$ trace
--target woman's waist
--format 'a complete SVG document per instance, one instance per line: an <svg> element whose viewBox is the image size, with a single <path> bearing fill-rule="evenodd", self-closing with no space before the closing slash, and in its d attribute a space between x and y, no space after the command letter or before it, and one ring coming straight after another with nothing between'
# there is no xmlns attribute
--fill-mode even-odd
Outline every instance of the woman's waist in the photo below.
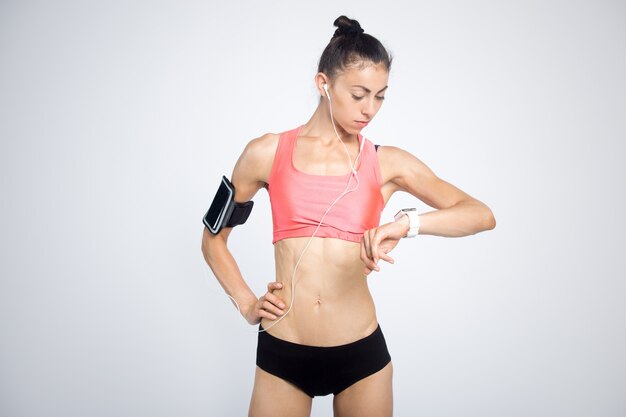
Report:
<svg viewBox="0 0 626 417"><path fill-rule="evenodd" d="M262 327L275 337L295 343L314 346L334 346L348 343L363 338L375 330L377 326L376 312L373 300L368 290L358 289L342 294L329 294L324 292L312 291L307 287L301 288L297 285L292 305L291 293L287 291L288 298L278 295L287 304L288 313L274 325L272 320L263 320Z"/></svg>
<svg viewBox="0 0 626 417"><path fill-rule="evenodd" d="M275 280L282 284L282 289L272 291L278 297L289 307L293 304L293 309L309 309L322 318L328 315L344 314L354 309L366 309L373 304L366 277L363 273L362 264L357 267L349 268L341 268L325 265L320 265L316 268L310 267L301 267L293 272L293 270L277 268Z"/></svg>

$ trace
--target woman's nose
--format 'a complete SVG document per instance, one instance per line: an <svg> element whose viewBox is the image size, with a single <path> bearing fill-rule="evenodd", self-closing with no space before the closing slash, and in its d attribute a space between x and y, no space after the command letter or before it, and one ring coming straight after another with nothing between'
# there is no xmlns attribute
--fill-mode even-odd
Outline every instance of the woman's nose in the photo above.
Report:
<svg viewBox="0 0 626 417"><path fill-rule="evenodd" d="M373 117L373 116L376 112L376 104L373 99L367 99L369 100L365 100L365 102L363 106L361 111L363 115L368 117L369 118Z"/></svg>

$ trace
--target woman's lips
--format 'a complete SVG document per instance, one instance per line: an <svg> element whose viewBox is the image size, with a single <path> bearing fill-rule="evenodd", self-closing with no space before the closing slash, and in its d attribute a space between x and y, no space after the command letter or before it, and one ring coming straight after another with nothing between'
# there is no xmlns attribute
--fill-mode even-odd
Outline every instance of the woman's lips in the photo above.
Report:
<svg viewBox="0 0 626 417"><path fill-rule="evenodd" d="M357 125L358 125L362 128L366 127L368 125L369 121L356 121Z"/></svg>

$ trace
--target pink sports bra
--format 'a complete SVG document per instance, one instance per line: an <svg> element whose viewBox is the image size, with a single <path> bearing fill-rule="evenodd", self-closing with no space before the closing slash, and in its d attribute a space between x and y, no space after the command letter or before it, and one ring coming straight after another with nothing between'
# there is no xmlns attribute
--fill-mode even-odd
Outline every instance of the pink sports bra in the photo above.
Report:
<svg viewBox="0 0 626 417"><path fill-rule="evenodd" d="M273 243L286 238L312 236L327 208L345 191L350 174L332 176L308 174L300 171L293 164L293 151L301 127L281 133L269 179L269 195L271 204L273 223ZM384 200L380 190L382 181L379 165L374 145L368 140L359 135L359 141L365 141L357 170L359 181L358 189L343 196L329 211L315 236L335 238L359 243L365 231L378 226L384 205ZM350 190L356 186L356 178L351 178Z"/></svg>

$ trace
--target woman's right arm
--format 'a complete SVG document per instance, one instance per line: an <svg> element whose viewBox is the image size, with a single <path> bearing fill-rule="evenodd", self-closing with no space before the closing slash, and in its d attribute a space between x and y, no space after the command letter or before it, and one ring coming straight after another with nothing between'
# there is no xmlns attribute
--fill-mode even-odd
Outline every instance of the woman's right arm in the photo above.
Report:
<svg viewBox="0 0 626 417"><path fill-rule="evenodd" d="M274 295L273 291L282 288L282 284L275 282L270 282L264 295L257 298L245 281L235 260L227 246L227 240L233 228L224 228L216 235L211 234L205 226L203 233L202 244L202 252L205 259L224 290L236 303L242 316L251 324L257 324L264 318L275 320L284 313L285 306L284 301ZM236 188L235 201L242 202L251 200L258 190L267 184L278 141L278 135L268 134L249 142L234 168L231 181Z"/></svg>

